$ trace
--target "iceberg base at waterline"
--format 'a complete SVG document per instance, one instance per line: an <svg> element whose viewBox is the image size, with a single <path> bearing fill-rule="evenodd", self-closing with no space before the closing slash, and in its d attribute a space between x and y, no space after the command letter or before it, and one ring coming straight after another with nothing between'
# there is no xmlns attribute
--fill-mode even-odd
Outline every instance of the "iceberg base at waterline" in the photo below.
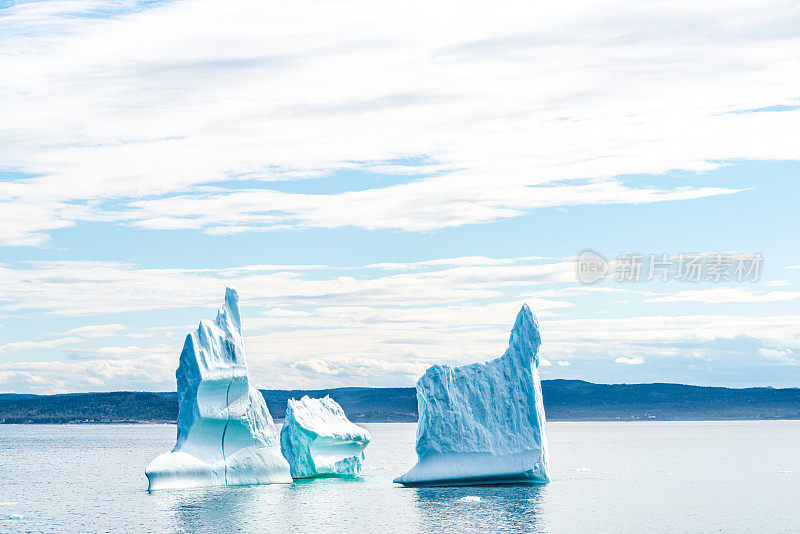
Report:
<svg viewBox="0 0 800 534"><path fill-rule="evenodd" d="M448 365L434 365L416 382L419 416L416 447L418 462L412 469L393 481L406 485L443 485L517 483L545 483L550 481L544 411L538 370L540 338L538 325L528 306L524 305L518 315L510 336L508 349L501 357L487 362L455 367Z"/></svg>
<svg viewBox="0 0 800 534"><path fill-rule="evenodd" d="M252 424L257 420L265 421L268 415L267 408L260 393L252 387L246 396L247 400L240 399L239 403L248 413L236 414L236 406L228 406L220 413L206 413L195 422L181 448L158 456L145 468L150 490L213 486L226 486L292 482L287 463L280 451L276 435L270 439L270 434L255 436L251 429L260 425ZM210 401L210 389L207 384L201 395ZM220 405L225 405L226 400L224 396L218 400ZM234 385L230 383L224 390L235 389Z"/></svg>
<svg viewBox="0 0 800 534"><path fill-rule="evenodd" d="M262 395L249 381L242 336L237 292L228 287L224 306L219 311L215 321L202 320L197 330L187 336L177 372L179 410L176 444L172 451L156 457L145 469L150 490L221 485L241 485L292 482L288 464L281 453L276 429Z"/></svg>
<svg viewBox="0 0 800 534"><path fill-rule="evenodd" d="M541 451L537 450L506 454L476 453L463 452L459 453L433 454L418 462L410 471L393 481L405 485L435 486L530 483L543 483L550 480L540 459Z"/></svg>
<svg viewBox="0 0 800 534"><path fill-rule="evenodd" d="M226 486L277 483L287 483L292 482L286 469L284 458L273 450L257 447L242 449L231 457L223 460L209 463L182 451L166 453L155 458L147 467L150 490L216 486Z"/></svg>
<svg viewBox="0 0 800 534"><path fill-rule="evenodd" d="M280 436L281 449L290 466L290 471L293 478L307 478L325 476L355 476L359 474L365 457L364 450L371 440L368 431L349 421L339 404L327 396L321 399L313 399L305 396L299 400L289 398L284 423Z"/></svg>

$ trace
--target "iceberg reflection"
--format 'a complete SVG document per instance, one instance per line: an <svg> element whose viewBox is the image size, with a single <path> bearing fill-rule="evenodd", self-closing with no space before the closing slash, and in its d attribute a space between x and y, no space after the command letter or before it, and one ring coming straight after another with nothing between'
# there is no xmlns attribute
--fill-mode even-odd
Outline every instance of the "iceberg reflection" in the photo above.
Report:
<svg viewBox="0 0 800 534"><path fill-rule="evenodd" d="M535 484L514 484L513 485L489 486L414 487L410 489L414 494L414 502L418 509L422 531L433 532L545 532L541 509L541 505L547 486Z"/></svg>

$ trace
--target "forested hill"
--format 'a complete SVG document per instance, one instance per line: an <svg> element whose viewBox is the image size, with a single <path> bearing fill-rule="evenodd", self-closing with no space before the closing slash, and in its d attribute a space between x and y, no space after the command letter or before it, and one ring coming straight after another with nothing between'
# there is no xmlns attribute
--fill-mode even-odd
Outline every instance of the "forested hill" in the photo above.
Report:
<svg viewBox="0 0 800 534"><path fill-rule="evenodd" d="M800 419L800 389L747 388L743 389L692 386L673 384L596 384L575 380L546 380L541 383L548 421L657 420ZM177 416L176 393L126 392L44 395L0 394L0 423L49 423L174 422ZM274 418L283 419L287 399L304 395L315 397L329 395L341 405L350 419L359 422L414 422L417 417L416 394L414 388L366 388L355 387L320 390L261 390Z"/></svg>

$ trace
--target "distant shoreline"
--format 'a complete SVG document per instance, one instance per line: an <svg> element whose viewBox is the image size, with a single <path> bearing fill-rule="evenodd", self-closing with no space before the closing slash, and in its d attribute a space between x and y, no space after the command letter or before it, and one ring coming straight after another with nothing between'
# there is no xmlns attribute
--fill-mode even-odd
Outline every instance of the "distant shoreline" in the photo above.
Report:
<svg viewBox="0 0 800 534"><path fill-rule="evenodd" d="M637 419L623 420L619 419L593 420L556 420L548 419L546 424L557 423L643 423L718 423L739 422L743 423L750 422L795 422L800 421L800 417L796 418L776 419ZM143 425L176 426L176 421L141 421L124 420L120 421L70 421L53 423L37 422L8 422L0 421L0 425L39 426L89 426L93 425L102 426L136 426ZM416 424L416 421L358 421L359 424ZM274 420L276 425L282 425L284 420Z"/></svg>
<svg viewBox="0 0 800 534"><path fill-rule="evenodd" d="M692 386L676 384L597 384L576 380L543 380L542 387L547 421L579 421L584 422L627 421L726 421L749 420L800 420L800 388L735 388ZM154 424L175 423L178 411L176 392L107 392L52 395L0 394L0 424ZM414 388L382 388L349 387L317 390L260 390L275 420L283 419L287 399L308 395L314 397L329 395L339 403L352 421L370 423L393 422L417 422L416 392Z"/></svg>

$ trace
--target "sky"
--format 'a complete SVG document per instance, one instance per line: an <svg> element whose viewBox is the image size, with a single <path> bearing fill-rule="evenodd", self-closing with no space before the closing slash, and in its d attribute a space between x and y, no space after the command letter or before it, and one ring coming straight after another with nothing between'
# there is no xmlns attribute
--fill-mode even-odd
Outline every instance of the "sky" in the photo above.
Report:
<svg viewBox="0 0 800 534"><path fill-rule="evenodd" d="M670 382L728 386L800 387L800 214L800 7L794 2L415 2L192 0L129 2L79 0L0 2L0 392L34 393L123 390L175 390L175 371L184 337L221 305L227 285L239 289L250 377L259 388L410 386L433 363L465 364L502 355L518 309L527 301L540 322L542 376L608 383ZM586 249L604 260L607 277L590 284L580 281L577 258ZM678 272L690 257L703 269L698 280ZM648 276L652 257L668 266L663 276ZM738 278L735 269L743 257L758 269Z"/></svg>

